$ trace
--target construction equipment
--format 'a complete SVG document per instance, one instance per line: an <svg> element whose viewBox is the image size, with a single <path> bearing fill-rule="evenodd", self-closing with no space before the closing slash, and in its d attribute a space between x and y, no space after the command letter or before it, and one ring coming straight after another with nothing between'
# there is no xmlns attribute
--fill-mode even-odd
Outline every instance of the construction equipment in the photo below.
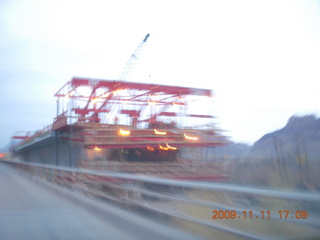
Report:
<svg viewBox="0 0 320 240"><path fill-rule="evenodd" d="M151 34L147 34L143 40L139 45L131 56L124 69L122 73L119 78L119 81L127 81L129 75L133 69L136 63L139 59L143 49L144 48L147 41L150 35Z"/></svg>
<svg viewBox="0 0 320 240"><path fill-rule="evenodd" d="M81 110L77 110L82 116L83 118L88 112L93 112L91 117L91 121L94 122L99 122L100 120L99 115L103 112L108 112L108 110L104 110L103 108L108 104L112 97L113 100L118 99L118 95L108 95L110 97L106 98L105 103L101 104L97 109L96 104L94 111L89 110L88 108L92 99L96 99L100 98L101 99L106 96L109 93L104 93L99 95L95 95L96 93L97 88L100 88L94 83L95 79L90 82L91 88L92 86L91 96L88 100L86 106ZM117 81L127 81L129 76L133 69L135 65L139 59L143 49L150 35L151 34L147 34L143 40L139 45L131 56L120 76ZM69 92L71 93L75 90L76 86L72 86L75 87Z"/></svg>
<svg viewBox="0 0 320 240"><path fill-rule="evenodd" d="M154 84L93 79L75 77L56 93L55 96L67 100L59 109L64 109L68 107L67 111L62 112L55 120L53 127L53 131L64 131L67 125L74 124L84 126L100 126L94 130L95 137L91 134L88 134L92 137L85 138L85 143L89 139L94 139L91 145L120 148L125 146L138 147L156 147L169 145L172 143L182 146L205 146L216 145L216 142L211 139L215 133L213 129L208 129L208 124L212 123L213 115L203 113L208 107L197 104L196 100L207 98L206 99L210 100L212 96L211 90ZM126 131L130 131L130 137L126 137L118 138L119 135L126 136ZM192 111L202 109L201 114L197 114ZM192 104L196 106L188 108ZM203 136L200 140L199 135ZM190 123L188 127L186 123Z"/></svg>
<svg viewBox="0 0 320 240"><path fill-rule="evenodd" d="M209 108L212 96L212 90L205 89L133 82L127 82L128 77L139 57L149 36L148 33L132 55L119 79L115 80L109 80L75 77L64 85L54 96L58 98L57 104L57 116L54 120L50 130L46 129L38 132L31 136L18 134L15 138L25 139L14 148L14 152L22 157L26 161L31 161L88 168L92 168L92 164L99 163L101 170L128 172L158 175L183 179L222 179L216 171L221 169L216 165L196 168L201 159L197 159L195 164L183 158L182 152L193 152L189 148L213 147L225 144L226 140L212 122L213 118ZM188 164L192 164L191 168L187 168Z"/></svg>

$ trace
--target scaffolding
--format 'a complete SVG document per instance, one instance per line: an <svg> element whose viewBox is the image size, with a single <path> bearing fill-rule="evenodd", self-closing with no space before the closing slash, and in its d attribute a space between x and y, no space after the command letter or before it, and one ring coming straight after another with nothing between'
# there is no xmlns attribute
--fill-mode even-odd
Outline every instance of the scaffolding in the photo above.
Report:
<svg viewBox="0 0 320 240"><path fill-rule="evenodd" d="M180 147L218 146L223 144L226 140L218 132L213 123L214 118L207 109L212 99L212 91L207 89L191 88L165 85L84 78L75 77L67 83L54 95L57 99L57 116L54 120L53 131L62 132L67 132L71 130L75 132L81 132L80 137L83 144L89 147L110 148L145 148L151 151L155 148L167 151L174 150Z"/></svg>

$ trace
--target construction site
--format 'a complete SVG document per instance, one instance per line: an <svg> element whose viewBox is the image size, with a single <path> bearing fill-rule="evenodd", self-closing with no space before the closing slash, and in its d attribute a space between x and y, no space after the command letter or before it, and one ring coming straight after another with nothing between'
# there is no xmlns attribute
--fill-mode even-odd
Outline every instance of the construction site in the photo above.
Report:
<svg viewBox="0 0 320 240"><path fill-rule="evenodd" d="M227 142L215 125L214 118L210 109L213 95L211 89L204 89L148 83L131 82L126 80L138 59L149 36L148 33L132 55L118 80L109 80L74 77L58 90L54 95L57 102L56 116L52 124L41 130L34 132L18 132L11 138L22 140L11 149L15 157L22 161L99 170L142 174L170 178L219 181L225 179L225 175L217 162L207 162L202 153L204 148L221 146Z"/></svg>

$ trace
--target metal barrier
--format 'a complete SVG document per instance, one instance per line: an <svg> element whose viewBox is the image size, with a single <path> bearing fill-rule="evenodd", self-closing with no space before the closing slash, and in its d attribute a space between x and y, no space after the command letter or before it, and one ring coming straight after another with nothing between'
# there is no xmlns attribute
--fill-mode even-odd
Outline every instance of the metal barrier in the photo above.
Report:
<svg viewBox="0 0 320 240"><path fill-rule="evenodd" d="M59 167L49 165L14 162L4 162L7 164L39 179L45 179L65 186L74 191L80 191L90 196L118 203L132 211L148 210L155 216L165 216L165 221L174 226L207 239L313 239L320 237L320 192L302 191L283 189L258 188L220 183L206 182L191 182L157 178L145 176L112 172L102 172L77 168Z"/></svg>

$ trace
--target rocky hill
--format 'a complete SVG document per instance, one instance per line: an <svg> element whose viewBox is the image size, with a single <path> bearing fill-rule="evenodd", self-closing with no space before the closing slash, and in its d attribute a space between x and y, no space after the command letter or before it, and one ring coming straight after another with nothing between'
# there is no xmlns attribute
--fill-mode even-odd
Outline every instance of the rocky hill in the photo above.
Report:
<svg viewBox="0 0 320 240"><path fill-rule="evenodd" d="M285 127L276 131L267 134L254 143L250 151L249 156L251 158L289 158L306 157L311 160L312 159L320 159L320 118L317 119L315 115L309 115L305 116L292 116L288 121Z"/></svg>
<svg viewBox="0 0 320 240"><path fill-rule="evenodd" d="M265 161L294 161L298 159L305 161L305 160L314 161L320 160L320 117L319 119L314 115L308 115L306 116L292 116L288 121L285 127L270 133L268 133L255 142L253 146L241 143L230 142L224 146L205 149L188 149L187 153L193 152L195 156L193 158L197 159L204 158L209 161L222 161L226 160L250 162ZM184 153L185 158L192 157Z"/></svg>
<svg viewBox="0 0 320 240"><path fill-rule="evenodd" d="M313 115L306 116L292 116L283 128L270 133L266 134L253 144L247 156L240 161L235 161L231 166L231 177L230 182L238 184L267 186L276 187L294 188L305 189L320 190L320 119Z"/></svg>

